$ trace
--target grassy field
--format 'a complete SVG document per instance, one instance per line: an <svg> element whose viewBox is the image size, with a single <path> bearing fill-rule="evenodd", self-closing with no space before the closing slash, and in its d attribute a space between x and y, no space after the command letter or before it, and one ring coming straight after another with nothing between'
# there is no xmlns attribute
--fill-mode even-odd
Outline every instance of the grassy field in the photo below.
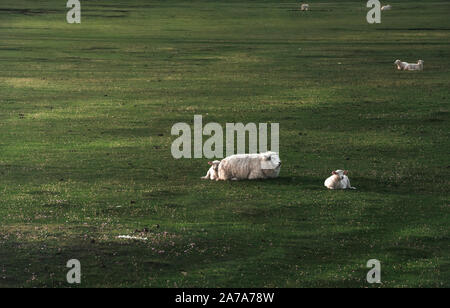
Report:
<svg viewBox="0 0 450 308"><path fill-rule="evenodd" d="M261 1L82 1L82 24L67 24L65 1L1 0L0 13L0 287L68 287L66 261L76 258L82 263L82 287L450 287L449 195L450 5L448 1L391 1L394 10L382 13L381 24L367 24L365 1L313 2L309 13L301 12L297 2ZM195 114L203 115L203 122L280 123L280 155L283 162L280 178L266 181L216 182L199 180L208 171L207 159L173 159L171 153L171 126L178 122L192 123ZM332 169L348 169L355 191L328 191L322 184ZM396 58L412 62L423 59L426 67L423 72L396 72L393 63ZM380 259L382 284L370 285L366 281L368 259ZM149 241L118 240L117 235L145 236Z"/></svg>

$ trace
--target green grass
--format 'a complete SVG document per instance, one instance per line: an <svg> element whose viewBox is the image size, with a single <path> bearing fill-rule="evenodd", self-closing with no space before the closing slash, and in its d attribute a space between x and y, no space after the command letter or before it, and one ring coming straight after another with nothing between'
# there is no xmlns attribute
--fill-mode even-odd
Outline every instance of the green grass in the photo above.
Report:
<svg viewBox="0 0 450 308"><path fill-rule="evenodd" d="M326 3L315 0L308 13L298 11L298 3L271 1L166 1L82 1L82 24L72 26L65 21L65 1L3 1L0 9L0 287L67 287L65 262L73 258L82 261L82 287L450 287L449 236L449 150L450 4L446 1L392 1L393 10L382 14L382 24L368 25L364 1ZM207 159L173 159L170 150L172 125L178 122L192 123L194 114L203 114L203 122L276 122L280 123L280 155L284 163L279 179L265 181L215 182L199 180L208 170ZM327 191L322 183L333 169L348 169L356 191ZM366 281L366 261L375 258L382 262L382 285L369 285ZM407 61L425 60L424 72L396 72L393 63L397 58ZM116 239L122 234L147 236L148 242L139 242ZM148 227L147 233L135 232Z"/></svg>

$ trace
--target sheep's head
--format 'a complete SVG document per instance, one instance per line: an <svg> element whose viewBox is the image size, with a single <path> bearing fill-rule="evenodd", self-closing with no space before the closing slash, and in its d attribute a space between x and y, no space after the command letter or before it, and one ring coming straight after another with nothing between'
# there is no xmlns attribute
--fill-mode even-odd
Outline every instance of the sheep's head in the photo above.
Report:
<svg viewBox="0 0 450 308"><path fill-rule="evenodd" d="M332 171L332 174L338 176L340 180L344 179L344 175L345 177L348 173L348 170L335 170L337 171Z"/></svg>
<svg viewBox="0 0 450 308"><path fill-rule="evenodd" d="M425 62L422 60L418 60L418 64L423 64Z"/></svg>
<svg viewBox="0 0 450 308"><path fill-rule="evenodd" d="M261 168L264 169L276 169L281 167L281 161L277 153L273 152L267 152L262 154L261 163Z"/></svg>
<svg viewBox="0 0 450 308"><path fill-rule="evenodd" d="M394 63L394 64L399 65L401 62L398 58Z"/></svg>

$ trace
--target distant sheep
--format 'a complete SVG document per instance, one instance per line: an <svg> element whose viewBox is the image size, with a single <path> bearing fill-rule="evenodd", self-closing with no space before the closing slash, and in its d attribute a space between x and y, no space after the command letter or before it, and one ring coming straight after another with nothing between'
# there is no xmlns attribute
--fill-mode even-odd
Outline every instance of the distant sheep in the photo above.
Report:
<svg viewBox="0 0 450 308"><path fill-rule="evenodd" d="M235 180L276 178L279 174L281 166L281 162L277 153L273 152L265 152L267 153L255 154L242 154L234 155L224 158L220 163L218 169L218 178L215 180Z"/></svg>
<svg viewBox="0 0 450 308"><path fill-rule="evenodd" d="M413 63L403 62L399 60L396 60L394 63L397 67L398 70L423 70L423 65L424 61L422 60L418 60L417 64Z"/></svg>
<svg viewBox="0 0 450 308"><path fill-rule="evenodd" d="M381 7L381 11L391 10L392 8L392 6L390 5L386 5Z"/></svg>
<svg viewBox="0 0 450 308"><path fill-rule="evenodd" d="M218 178L218 169L220 162L221 161L216 160L215 161L209 162L207 163L211 166L206 175L200 179L204 179L217 180Z"/></svg>
<svg viewBox="0 0 450 308"><path fill-rule="evenodd" d="M409 64L403 69L406 70L421 70L419 71L423 70L423 65L424 61L422 60L418 60L417 64Z"/></svg>
<svg viewBox="0 0 450 308"><path fill-rule="evenodd" d="M332 176L331 176L325 180L324 185L325 186L329 189L355 189L357 188L351 186L350 181L347 175L349 171L345 170L335 170L337 171L332 171Z"/></svg>
<svg viewBox="0 0 450 308"><path fill-rule="evenodd" d="M301 11L308 11L309 9L309 4L301 4Z"/></svg>

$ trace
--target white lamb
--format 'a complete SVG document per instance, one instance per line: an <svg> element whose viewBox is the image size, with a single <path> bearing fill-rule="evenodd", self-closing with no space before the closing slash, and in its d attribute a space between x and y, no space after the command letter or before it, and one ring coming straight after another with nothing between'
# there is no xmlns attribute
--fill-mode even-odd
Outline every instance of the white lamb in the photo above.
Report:
<svg viewBox="0 0 450 308"><path fill-rule="evenodd" d="M408 65L403 69L406 70L411 70L409 71L416 70L421 70L419 71L423 70L423 65L424 61L422 60L418 60L417 64L413 63L415 64L408 63Z"/></svg>
<svg viewBox="0 0 450 308"><path fill-rule="evenodd" d="M347 175L349 171L345 170L335 170L337 171L332 171L332 176L331 176L325 180L324 185L325 186L329 189L355 189L357 188L351 186L350 181Z"/></svg>
<svg viewBox="0 0 450 308"><path fill-rule="evenodd" d="M265 152L267 153L253 154L243 154L233 155L225 158L220 162L218 170L218 178L215 180L230 180L259 179L276 178L279 174L281 166L281 162L277 153L273 152Z"/></svg>
<svg viewBox="0 0 450 308"><path fill-rule="evenodd" d="M220 162L221 161L216 160L211 162L208 162L208 164L211 165L211 166L207 173L204 177L201 177L201 179L204 179L217 180L218 176L218 169Z"/></svg>
<svg viewBox="0 0 450 308"><path fill-rule="evenodd" d="M301 4L301 11L308 11L309 9L309 4Z"/></svg>
<svg viewBox="0 0 450 308"><path fill-rule="evenodd" d="M392 6L390 5L386 5L381 7L381 11L391 10L392 8Z"/></svg>

